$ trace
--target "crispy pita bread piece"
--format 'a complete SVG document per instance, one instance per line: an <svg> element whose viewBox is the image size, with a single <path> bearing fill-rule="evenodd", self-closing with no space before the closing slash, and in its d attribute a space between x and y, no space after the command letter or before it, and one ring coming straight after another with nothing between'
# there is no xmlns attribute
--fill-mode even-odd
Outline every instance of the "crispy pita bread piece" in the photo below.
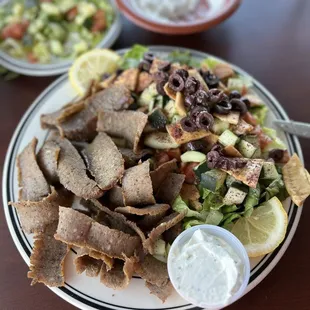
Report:
<svg viewBox="0 0 310 310"><path fill-rule="evenodd" d="M122 186L124 201L125 205L129 206L154 204L155 200L153 194L152 182L150 176L150 167L149 160L141 164L125 170L124 176L122 180Z"/></svg>
<svg viewBox="0 0 310 310"><path fill-rule="evenodd" d="M90 251L86 248L79 248L77 252L77 256L74 261L75 267L76 267L76 271L79 275L85 271L86 275L90 277L94 277L98 276L99 273L103 262L101 259L96 259L92 257L90 257L89 253Z"/></svg>
<svg viewBox="0 0 310 310"><path fill-rule="evenodd" d="M153 188L154 192L156 192L160 186L162 182L166 179L169 173L174 172L175 172L177 168L177 164L176 159L173 159L169 161L164 163L158 167L153 171L150 172L150 174L152 181Z"/></svg>
<svg viewBox="0 0 310 310"><path fill-rule="evenodd" d="M145 282L146 287L150 290L150 294L152 294L159 298L163 303L167 300L167 298L171 295L173 291L173 287L170 281L168 281L168 283L162 286L157 286L148 282Z"/></svg>
<svg viewBox="0 0 310 310"><path fill-rule="evenodd" d="M153 82L153 78L152 77L149 73L145 72L141 72L139 75L138 81L136 89L137 94L138 93L140 93L145 89Z"/></svg>
<svg viewBox="0 0 310 310"><path fill-rule="evenodd" d="M116 146L111 138L104 132L100 132L95 138L91 144L89 144L85 150L85 154L87 159L88 168L98 185L102 190L107 190L113 187L123 175L124 171L124 161L122 155Z"/></svg>
<svg viewBox="0 0 310 310"><path fill-rule="evenodd" d="M90 141L95 137L96 133L97 116L100 111L115 110L115 111L127 109L133 101L130 91L124 85L114 85L93 95L84 101L84 108L80 111L72 115L61 122L58 121L51 126L57 127L62 136L74 141ZM42 117L41 122L42 124Z"/></svg>
<svg viewBox="0 0 310 310"><path fill-rule="evenodd" d="M166 177L166 179L162 181L162 182L159 188L156 193L155 198L156 196L156 201L165 203L172 204L180 192L185 179L185 177L183 174L169 173Z"/></svg>
<svg viewBox="0 0 310 310"><path fill-rule="evenodd" d="M137 68L131 68L124 71L117 77L115 83L114 81L114 85L122 85L129 89L130 91L134 92L136 89L138 81L139 73L139 69Z"/></svg>
<svg viewBox="0 0 310 310"><path fill-rule="evenodd" d="M59 206L70 207L73 199L73 195L69 192L65 190L58 190L52 189L52 193L47 196L40 201L28 201L10 202L10 204L16 208L20 219L22 228L24 232L29 233L37 233L45 231L46 226L58 220Z"/></svg>
<svg viewBox="0 0 310 310"><path fill-rule="evenodd" d="M144 128L147 122L148 118L146 114L141 112L135 111L123 111L119 112L111 111L100 112L99 115L97 125L97 131L101 131L105 132L111 136L120 137L125 138L128 143L132 146L135 153L139 153L139 142Z"/></svg>
<svg viewBox="0 0 310 310"><path fill-rule="evenodd" d="M139 237L129 235L117 230L111 229L109 227L99 224L89 217L72 209L64 208L60 207L59 212L59 222L55 236L55 239L59 240L70 245L74 245L80 247L86 247L90 249L101 253L113 258L118 258L122 259L124 254L128 257L134 256L136 252L140 251L141 247L141 241Z"/></svg>
<svg viewBox="0 0 310 310"><path fill-rule="evenodd" d="M160 287L164 286L168 283L169 279L167 268L167 264L160 261L153 257L153 256L149 254L144 257L144 259L135 264L135 273L138 275L143 279L148 282L152 284Z"/></svg>
<svg viewBox="0 0 310 310"><path fill-rule="evenodd" d="M116 260L114 265L112 269L108 270L107 266L103 263L100 273L100 282L104 284L106 286L115 290L121 290L126 288L129 284L132 277L134 271L134 267L137 260L134 256L129 258L125 257L125 261L117 260Z"/></svg>
<svg viewBox="0 0 310 310"><path fill-rule="evenodd" d="M144 161L150 157L154 152L153 150L149 149L144 149L138 154L134 153L132 149L124 148L119 148L119 150L122 155L125 162L125 167L128 168L129 168L138 164L137 163L141 160Z"/></svg>
<svg viewBox="0 0 310 310"><path fill-rule="evenodd" d="M64 286L64 261L69 249L67 245L61 242L54 239L53 237L57 227L57 221L48 225L44 233L41 233L34 236L34 244L33 251L30 257L30 270L27 275L28 277L33 279L30 285L33 285L39 282L51 287L55 287Z"/></svg>
<svg viewBox="0 0 310 310"><path fill-rule="evenodd" d="M37 160L38 164L46 179L50 184L54 184L58 182L59 182L59 180L57 170L57 164L60 151L60 147L53 141L46 141L42 147L37 155Z"/></svg>
<svg viewBox="0 0 310 310"><path fill-rule="evenodd" d="M161 214L169 209L170 209L170 205L166 204L155 204L153 205L140 208L137 208L129 206L123 207L118 207L114 210L117 212L125 214L130 214L142 216L145 215L156 215Z"/></svg>
<svg viewBox="0 0 310 310"><path fill-rule="evenodd" d="M50 193L50 187L38 165L36 158L36 147L38 142L37 138L33 138L32 140L17 157L18 183L21 188L19 192L19 200L39 201Z"/></svg>
<svg viewBox="0 0 310 310"><path fill-rule="evenodd" d="M87 199L94 198L98 198L102 196L103 192L95 181L89 178L86 172L86 167L84 162L82 158L76 149L68 139L59 137L55 135L52 139L59 145L60 151L58 161L58 165L57 169L60 183L66 188L72 192L77 196Z"/></svg>
<svg viewBox="0 0 310 310"><path fill-rule="evenodd" d="M150 254L153 254L153 248L154 244L160 237L163 233L181 221L182 221L185 216L185 213L181 213L175 212L163 218L158 224L148 235L148 237L144 243L144 245L148 250Z"/></svg>
<svg viewBox="0 0 310 310"><path fill-rule="evenodd" d="M166 128L170 136L176 143L180 145L188 142L201 139L210 135L211 134L209 131L203 130L199 130L192 132L188 132L183 130L181 125L180 122L172 124L166 125Z"/></svg>

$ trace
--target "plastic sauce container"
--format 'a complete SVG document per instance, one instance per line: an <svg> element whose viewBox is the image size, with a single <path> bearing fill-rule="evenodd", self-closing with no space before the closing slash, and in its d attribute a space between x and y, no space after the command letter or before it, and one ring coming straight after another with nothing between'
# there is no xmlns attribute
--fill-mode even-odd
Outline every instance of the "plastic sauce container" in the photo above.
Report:
<svg viewBox="0 0 310 310"><path fill-rule="evenodd" d="M171 282L179 295L189 302L199 307L210 310L219 310L231 304L240 298L246 290L250 274L250 262L246 250L239 240L230 232L220 227L211 225L198 225L184 231L178 236L171 246L168 257L168 271ZM226 296L221 300L222 296Z"/></svg>

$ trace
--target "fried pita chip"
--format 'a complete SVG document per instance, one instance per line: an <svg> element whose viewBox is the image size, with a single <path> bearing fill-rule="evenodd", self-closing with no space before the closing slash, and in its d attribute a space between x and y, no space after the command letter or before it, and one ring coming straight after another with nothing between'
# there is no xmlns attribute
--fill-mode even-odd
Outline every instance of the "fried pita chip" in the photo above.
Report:
<svg viewBox="0 0 310 310"><path fill-rule="evenodd" d="M138 93L140 93L145 89L153 82L153 78L152 77L149 73L145 72L141 72L139 75L138 81L136 89L137 94Z"/></svg>
<svg viewBox="0 0 310 310"><path fill-rule="evenodd" d="M121 112L108 111L99 113L97 125L97 131L101 131L105 132L111 136L120 137L125 138L129 144L133 147L133 151L138 154L139 150L139 142L144 128L147 122L148 118L146 114L141 112L133 111L123 111Z"/></svg>
<svg viewBox="0 0 310 310"><path fill-rule="evenodd" d="M134 92L136 89L138 81L139 73L139 69L137 68L131 68L124 71L117 77L115 83L114 81L114 85L122 85L129 89L130 91Z"/></svg>
<svg viewBox="0 0 310 310"><path fill-rule="evenodd" d="M47 226L45 232L35 235L34 238L35 239L34 244L33 251L30 258L30 270L27 276L32 279L31 286L39 282L51 287L55 287L64 286L64 261L67 254L69 250L67 245L59 241L55 240L53 236L56 230L57 224L57 220Z"/></svg>
<svg viewBox="0 0 310 310"><path fill-rule="evenodd" d="M50 187L38 165L35 152L38 140L34 137L32 140L17 157L18 179L18 183L21 188L19 194L19 200L39 201L50 193Z"/></svg>
<svg viewBox="0 0 310 310"><path fill-rule="evenodd" d="M201 139L211 134L209 131L203 130L199 130L192 132L188 132L183 130L181 125L178 121L178 123L170 124L166 126L166 128L171 138L179 145L192 141Z"/></svg>
<svg viewBox="0 0 310 310"><path fill-rule="evenodd" d="M150 176L150 165L148 161L146 161L139 165L125 170L124 176L122 180L122 188L124 200L125 205L133 206L138 205L143 205L154 204L155 200L153 194L152 182Z"/></svg>
<svg viewBox="0 0 310 310"><path fill-rule="evenodd" d="M162 182L166 179L169 173L176 171L177 167L177 164L176 159L173 159L169 161L164 163L158 167L153 171L150 172L150 174L152 181L153 191L156 192L160 186Z"/></svg>
<svg viewBox="0 0 310 310"><path fill-rule="evenodd" d="M123 175L124 171L124 161L122 156L118 149L111 138L104 132L100 132L95 138L91 144L85 149L85 154L87 158L88 168L91 173L94 177L99 187L103 190L107 190L113 187L117 182Z"/></svg>
<svg viewBox="0 0 310 310"><path fill-rule="evenodd" d="M65 190L56 190L52 188L52 193L47 196L40 201L30 201L10 202L10 204L16 208L20 219L22 228L24 232L29 233L37 233L45 231L46 226L58 220L59 206L70 207L73 199L73 195L69 192Z"/></svg>
<svg viewBox="0 0 310 310"><path fill-rule="evenodd" d="M157 286L148 282L145 282L146 287L150 290L150 294L152 294L159 298L163 303L165 302L167 298L171 295L173 291L173 287L170 281L168 281L168 283L162 286Z"/></svg>
<svg viewBox="0 0 310 310"><path fill-rule="evenodd" d="M37 162L47 181L51 184L57 183L59 180L57 170L57 164L60 151L60 147L53 141L46 141L40 150L37 156Z"/></svg>
<svg viewBox="0 0 310 310"><path fill-rule="evenodd" d="M70 245L74 245L80 247L86 247L90 249L101 253L113 258L118 258L122 259L124 254L128 257L134 256L140 249L141 245L141 241L139 237L129 235L117 230L111 229L106 226L99 224L89 217L72 209L64 208L60 207L59 212L59 222L55 236L54 238Z"/></svg>
<svg viewBox="0 0 310 310"><path fill-rule="evenodd" d="M167 179L163 180L158 190L157 191L155 196L157 201L165 203L172 204L180 192L184 181L185 179L185 175L181 174L171 173L169 173L166 178Z"/></svg>
<svg viewBox="0 0 310 310"><path fill-rule="evenodd" d="M129 284L132 277L134 271L134 267L137 260L134 256L129 258L125 257L125 261L115 260L115 264L111 270L107 269L105 264L103 264L100 273L100 282L104 284L106 286L115 290L121 290L126 288Z"/></svg>
<svg viewBox="0 0 310 310"><path fill-rule="evenodd" d="M144 248L145 246L148 250L150 254L153 254L153 247L155 243L165 231L166 231L181 221L182 221L185 216L185 213L181 213L175 212L165 217L158 223L157 227L152 230L148 235L148 237L144 243Z"/></svg>

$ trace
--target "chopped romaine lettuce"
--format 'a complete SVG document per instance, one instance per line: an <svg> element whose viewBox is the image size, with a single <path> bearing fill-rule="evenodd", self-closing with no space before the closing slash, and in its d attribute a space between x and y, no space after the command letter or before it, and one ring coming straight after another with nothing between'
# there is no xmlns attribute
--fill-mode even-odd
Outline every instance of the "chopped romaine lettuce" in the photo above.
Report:
<svg viewBox="0 0 310 310"><path fill-rule="evenodd" d="M224 215L222 219L222 223L221 225L226 228L226 227L234 221L240 218L242 216L238 213L228 213Z"/></svg>
<svg viewBox="0 0 310 310"><path fill-rule="evenodd" d="M186 217L193 217L203 221L205 220L207 215L206 212L200 211L202 212L195 211L190 209L187 205L182 199L180 195L175 199L175 200L172 206L172 209L177 212L182 212L186 211L187 212L185 216Z"/></svg>
<svg viewBox="0 0 310 310"><path fill-rule="evenodd" d="M263 126L264 125L268 110L267 106L263 105L262 106L258 106L250 108L249 110L254 117L261 126Z"/></svg>
<svg viewBox="0 0 310 310"><path fill-rule="evenodd" d="M172 51L168 56L168 60L172 62L176 62L182 64L188 65L192 67L200 67L200 62L194 59L189 51L185 51L175 50L176 51Z"/></svg>
<svg viewBox="0 0 310 310"><path fill-rule="evenodd" d="M284 182L281 175L278 178L271 182L269 186L266 188L264 192L261 196L262 199L263 197L265 201L267 201L273 197L275 196L281 201L285 200L288 196L287 190L286 190Z"/></svg>
<svg viewBox="0 0 310 310"><path fill-rule="evenodd" d="M276 130L275 130L271 128L263 127L262 130L264 133L272 139L272 142L268 144L267 145L264 149L264 150L262 151L267 152L273 149L277 149L286 150L287 148L284 142L279 138L277 136Z"/></svg>
<svg viewBox="0 0 310 310"><path fill-rule="evenodd" d="M221 212L224 214L231 213L237 211L239 209L237 205L231 205L229 206L224 206L221 208Z"/></svg>
<svg viewBox="0 0 310 310"><path fill-rule="evenodd" d="M223 198L223 197L217 193L214 193L210 191L208 195L206 197L203 203L203 210L219 210L223 205L224 207Z"/></svg>
<svg viewBox="0 0 310 310"><path fill-rule="evenodd" d="M244 216L247 217L251 215L255 206L259 204L260 195L261 191L259 183L258 183L256 187L257 188L249 188L249 191L246 198L244 205Z"/></svg>
<svg viewBox="0 0 310 310"><path fill-rule="evenodd" d="M136 44L131 48L131 49L127 51L121 59L120 68L125 70L126 69L134 67L137 67L139 63L143 57L144 53L148 51L148 48L142 45Z"/></svg>
<svg viewBox="0 0 310 310"><path fill-rule="evenodd" d="M189 219L184 220L184 229L187 229L197 225L207 224L212 225L219 225L223 218L223 214L219 211L215 210L211 210L208 212L205 220Z"/></svg>
<svg viewBox="0 0 310 310"><path fill-rule="evenodd" d="M249 88L253 86L253 84L250 78L248 77L243 77L239 76L238 78L230 78L229 77L227 86L229 90L230 91L231 91L235 90L240 92L241 93L246 93Z"/></svg>
<svg viewBox="0 0 310 310"><path fill-rule="evenodd" d="M221 63L220 61L212 57L208 57L202 61L201 64L202 67L207 67L209 71L210 70L214 70L213 69L216 65Z"/></svg>

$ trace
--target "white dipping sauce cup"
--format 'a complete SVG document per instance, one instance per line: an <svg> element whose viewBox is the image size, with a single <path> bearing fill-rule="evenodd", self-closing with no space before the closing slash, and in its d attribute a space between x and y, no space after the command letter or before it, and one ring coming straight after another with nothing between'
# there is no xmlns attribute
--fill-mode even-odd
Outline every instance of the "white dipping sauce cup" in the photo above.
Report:
<svg viewBox="0 0 310 310"><path fill-rule="evenodd" d="M198 307L201 307L208 310L219 310L231 304L243 296L248 284L250 275L250 262L246 250L240 241L231 233L227 230L218 226L210 225L204 224L206 225L198 225L184 231L176 238L171 247L169 252L168 259L168 271L171 282L178 294L189 302ZM215 307L207 304L207 301L203 302L200 302L184 296L181 291L177 289L176 281L173 277L173 272L170 271L173 269L172 255L169 253L174 253L177 247L182 247L185 243L189 241L193 234L197 230L201 230L206 233L213 236L217 237L225 241L229 245L230 245L235 252L241 260L244 267L243 277L242 282L239 289L234 293L227 303Z"/></svg>

